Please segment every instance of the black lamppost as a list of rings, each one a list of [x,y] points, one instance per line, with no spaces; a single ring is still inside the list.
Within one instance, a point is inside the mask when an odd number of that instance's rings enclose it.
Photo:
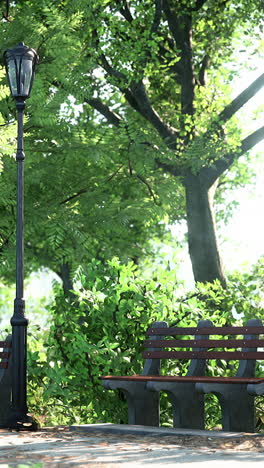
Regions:
[[[25,108],[25,100],[29,97],[33,82],[35,69],[38,59],[37,53],[32,49],[24,45],[24,43],[20,43],[13,49],[7,49],[4,53],[4,61],[11,93],[16,102],[18,121],[17,146],[16,158],[17,164],[17,202],[16,247],[16,297],[14,301],[14,313],[11,319],[12,331],[12,402],[10,427],[14,427],[18,429],[30,425],[30,419],[27,414],[26,369],[27,337],[27,327],[28,321],[25,317],[24,282],[24,167],[23,163],[25,158],[23,140],[23,112]]]

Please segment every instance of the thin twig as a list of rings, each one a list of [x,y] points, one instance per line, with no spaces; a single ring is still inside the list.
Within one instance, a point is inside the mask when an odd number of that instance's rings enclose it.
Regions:
[[[83,188],[73,195],[60,202],[60,205],[64,204],[74,199],[83,194],[88,192],[89,190],[89,188]],[[104,183],[107,182],[111,181],[117,174],[122,168],[123,166],[122,164],[116,171],[107,178],[105,179]]]
[[[143,177],[138,174],[136,176],[142,183],[146,185],[152,198],[153,198],[154,203],[157,205],[159,205],[156,198],[154,193],[150,185]]]

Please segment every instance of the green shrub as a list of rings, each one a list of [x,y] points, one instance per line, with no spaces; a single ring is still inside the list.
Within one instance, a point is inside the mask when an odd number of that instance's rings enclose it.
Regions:
[[[31,410],[38,415],[44,415],[45,424],[91,423],[100,422],[127,423],[127,409],[122,393],[108,391],[103,388],[99,376],[111,374],[127,375],[141,372],[143,362],[141,356],[146,330],[155,320],[166,320],[172,326],[193,326],[201,319],[211,319],[215,325],[221,326],[244,322],[244,319],[261,317],[264,313],[260,306],[261,300],[261,286],[252,280],[255,273],[245,276],[234,275],[229,282],[228,289],[224,290],[218,282],[211,284],[201,284],[193,291],[184,296],[177,295],[178,285],[173,271],[159,270],[154,279],[142,279],[140,271],[132,262],[124,266],[116,258],[105,263],[94,260],[89,266],[80,268],[76,274],[75,281],[76,300],[72,303],[65,297],[61,288],[57,287],[55,302],[50,311],[51,317],[50,329],[38,337],[37,334],[31,337],[29,355],[29,394]],[[220,414],[218,408],[208,403],[207,416],[207,427],[214,427],[220,424]],[[232,372],[232,366],[221,361],[211,365],[210,371],[213,376]],[[162,395],[161,414],[161,424],[172,424],[171,414],[168,416],[169,406],[167,398]],[[167,362],[165,372],[175,373],[175,362]],[[179,373],[185,373],[188,364],[181,362],[177,365]],[[263,416],[263,406],[258,403],[259,427]],[[262,267],[258,265],[259,274]]]

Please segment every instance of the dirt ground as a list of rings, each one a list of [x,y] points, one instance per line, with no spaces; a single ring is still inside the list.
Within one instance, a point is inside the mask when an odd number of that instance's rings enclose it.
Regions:
[[[264,434],[244,434],[240,436],[235,436],[231,438],[223,438],[219,433],[219,437],[184,435],[186,436],[141,436],[129,434],[114,434],[97,431],[90,433],[76,431],[72,432],[68,427],[61,426],[61,427],[42,428],[39,432],[19,432],[20,437],[28,439],[30,435],[33,441],[40,440],[60,439],[64,441],[72,442],[81,435],[83,438],[87,438],[87,441],[92,440],[96,437],[98,438],[98,443],[106,444],[117,439],[124,442],[134,442],[146,444],[156,443],[154,445],[175,445],[187,448],[206,449],[228,450],[243,451],[264,452]],[[0,429],[0,438],[2,433],[7,433],[7,430]]]
[[[207,433],[203,435],[161,435],[150,435],[110,433],[98,430],[87,432],[76,430],[70,431],[68,427],[58,427],[56,428],[44,428],[37,432],[21,432],[0,430],[0,466],[7,468],[43,467],[56,468],[83,468],[94,467],[115,468],[119,467],[130,468],[152,464],[157,468],[162,468],[166,465],[174,466],[180,463],[182,467],[194,466],[200,468],[212,465],[216,468],[221,468],[224,462],[228,463],[228,467],[235,467],[239,463],[246,468],[254,463],[258,466],[263,466],[264,458],[264,434],[260,435],[245,434],[231,437],[224,437],[219,434],[211,436]]]

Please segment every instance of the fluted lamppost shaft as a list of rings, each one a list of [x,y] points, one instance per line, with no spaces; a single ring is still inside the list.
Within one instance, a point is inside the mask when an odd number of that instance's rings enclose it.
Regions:
[[[28,320],[25,317],[24,284],[24,161],[25,157],[23,145],[23,114],[25,106],[24,101],[17,101],[16,105],[18,116],[18,126],[17,149],[16,157],[17,165],[17,214],[16,237],[16,297],[14,301],[14,313],[11,319],[12,331],[12,367],[13,371],[12,380],[12,410],[17,419],[23,420],[27,414],[26,391],[26,364],[27,358],[26,354],[27,350],[26,341]]]
[[[12,391],[11,414],[9,427],[20,429],[36,429],[33,419],[28,416],[27,399],[27,382],[26,378],[27,370],[27,329],[28,321],[25,316],[24,285],[24,161],[25,157],[23,139],[23,115],[25,107],[25,100],[29,97],[33,82],[35,69],[38,59],[36,52],[23,43],[19,43],[14,49],[7,49],[4,53],[4,61],[11,93],[16,102],[18,128],[16,160],[17,164],[17,207],[16,230],[16,296],[14,302],[14,312],[11,319],[12,331]]]

